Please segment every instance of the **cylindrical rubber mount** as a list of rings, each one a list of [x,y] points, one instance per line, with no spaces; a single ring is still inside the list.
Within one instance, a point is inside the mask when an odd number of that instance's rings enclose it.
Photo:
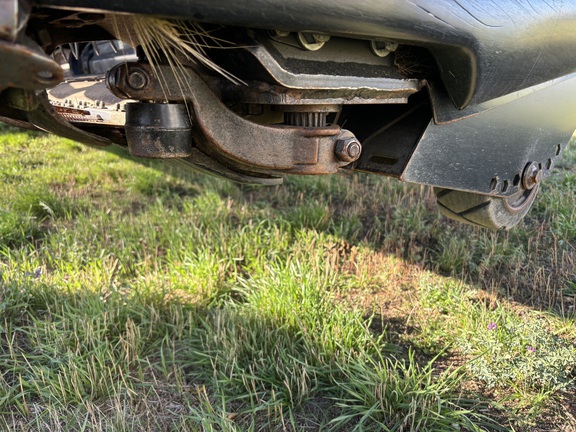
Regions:
[[[145,103],[140,102],[126,104],[126,120],[125,129],[130,155],[146,158],[178,158],[191,156],[193,143],[190,119],[186,106],[181,104]]]

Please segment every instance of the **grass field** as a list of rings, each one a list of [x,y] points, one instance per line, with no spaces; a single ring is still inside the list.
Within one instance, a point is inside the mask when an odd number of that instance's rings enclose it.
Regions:
[[[288,178],[282,187],[250,188],[204,176],[160,173],[153,163],[145,165],[55,137],[3,127],[0,139],[0,429],[26,431],[321,431],[337,430],[444,431],[510,430],[523,431],[576,431],[576,145],[567,151],[554,176],[545,183],[535,206],[521,226],[509,233],[493,233],[451,222],[438,216],[432,190],[374,176],[348,175],[317,178]]]

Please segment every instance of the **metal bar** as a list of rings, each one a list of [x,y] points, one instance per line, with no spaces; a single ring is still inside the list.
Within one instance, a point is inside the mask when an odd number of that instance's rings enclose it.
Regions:
[[[324,174],[333,173],[350,162],[341,160],[335,152],[336,141],[355,138],[353,134],[336,126],[321,128],[308,128],[268,126],[257,124],[244,119],[231,111],[218,99],[204,81],[191,69],[182,70],[178,77],[170,66],[152,66],[141,63],[120,64],[108,72],[107,85],[117,96],[136,100],[153,101],[188,102],[193,105],[195,123],[213,152],[251,171],[308,174]]]

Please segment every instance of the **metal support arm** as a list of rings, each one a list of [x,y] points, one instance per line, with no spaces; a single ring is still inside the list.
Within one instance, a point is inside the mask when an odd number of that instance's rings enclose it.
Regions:
[[[234,113],[223,104],[198,74],[190,69],[183,69],[177,74],[168,66],[155,66],[139,63],[120,64],[108,72],[107,85],[113,93],[120,97],[144,101],[158,101],[188,103],[193,107],[194,118],[193,127],[200,131],[213,153],[248,170],[259,172],[275,172],[305,174],[325,174],[332,173],[351,162],[341,160],[335,152],[337,141],[355,139],[353,134],[336,126],[319,128],[310,128],[260,125],[247,120]]]

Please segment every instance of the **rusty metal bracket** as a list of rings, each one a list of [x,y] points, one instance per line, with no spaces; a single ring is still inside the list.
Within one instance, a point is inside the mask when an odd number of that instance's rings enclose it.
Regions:
[[[185,169],[192,169],[207,174],[225,178],[241,184],[260,185],[278,185],[283,183],[283,177],[258,176],[251,173],[242,172],[232,169],[221,164],[211,157],[206,155],[196,148],[193,148],[191,157],[185,158],[167,159],[166,162],[175,166],[179,166]]]
[[[336,126],[319,128],[310,128],[260,125],[244,119],[227,108],[218,98],[198,74],[189,68],[181,68],[176,73],[168,66],[152,66],[142,63],[120,64],[108,72],[107,79],[108,88],[118,97],[146,101],[187,102],[193,107],[194,127],[200,130],[211,150],[218,156],[246,170],[267,173],[275,172],[305,174],[325,174],[332,173],[351,162],[340,160],[334,152],[337,140],[354,138],[353,134]]]
[[[64,77],[64,73],[59,64],[38,49],[29,47],[25,45],[8,42],[0,40],[0,57],[2,60],[0,63],[0,90],[9,87],[29,89],[42,89],[54,86],[62,81]]]

